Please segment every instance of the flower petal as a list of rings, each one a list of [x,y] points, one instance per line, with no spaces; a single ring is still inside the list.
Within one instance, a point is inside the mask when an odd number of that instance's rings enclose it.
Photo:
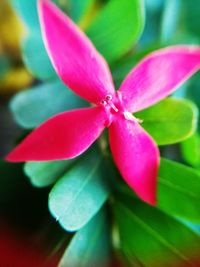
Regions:
[[[136,192],[138,196],[146,202],[152,205],[156,205],[156,193],[157,175],[159,164],[159,151],[155,143],[151,137],[146,133],[138,123],[133,121],[127,120],[120,118],[112,123],[110,127],[109,132],[110,145],[114,160],[122,176],[129,186]]]
[[[154,104],[169,95],[175,90],[186,80],[197,71],[200,67],[200,48],[193,46],[174,46],[159,50],[149,55],[142,60],[128,75],[125,79],[121,86],[119,90],[124,103],[125,108],[131,112],[135,112],[141,110],[150,106]]]
[[[106,62],[83,32],[75,25],[69,17],[56,7],[56,5],[47,0],[39,0],[38,4],[40,21],[42,30],[43,37],[47,51],[54,67],[58,75],[64,82],[68,86],[77,94],[83,98],[89,101],[97,104],[100,101],[108,94],[114,94],[114,87],[110,71]]]
[[[99,136],[102,133],[106,119],[106,115],[104,109],[100,107],[93,107],[91,108],[85,108],[61,113],[51,118],[37,128],[20,144],[7,156],[6,160],[11,162],[34,161],[59,160],[67,159],[72,158],[79,155],[85,151]]]

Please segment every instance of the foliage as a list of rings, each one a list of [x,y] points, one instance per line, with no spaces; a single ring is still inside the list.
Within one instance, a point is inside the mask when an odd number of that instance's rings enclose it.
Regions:
[[[65,250],[60,260],[59,267],[76,267],[110,266],[114,256],[122,262],[123,266],[190,266],[190,262],[197,259],[200,249],[200,243],[198,227],[192,225],[200,225],[200,136],[198,114],[200,106],[199,97],[199,74],[196,74],[192,79],[179,89],[178,93],[171,96],[147,109],[136,113],[135,116],[143,121],[142,126],[154,139],[160,147],[162,158],[158,178],[158,203],[156,207],[152,207],[140,201],[122,180],[120,175],[110,159],[110,152],[107,146],[107,139],[106,134],[86,153],[76,159],[63,161],[43,162],[27,162],[24,166],[24,172],[33,186],[40,188],[49,187],[48,205],[51,214],[66,232],[77,232],[72,235],[62,233],[53,245],[52,253],[56,253],[60,248]],[[72,0],[68,1],[54,0],[58,5],[82,28],[108,62],[111,68],[115,84],[117,88],[127,74],[139,61],[144,55],[153,50],[172,44],[183,43],[188,44],[200,44],[198,11],[199,7],[197,0],[163,0],[151,1],[127,0],[123,1],[119,0],[98,1],[92,0],[80,1]],[[36,0],[11,0],[12,7],[18,14],[26,28],[26,34],[21,43],[21,51],[24,63],[35,79],[35,84],[24,91],[16,94],[10,102],[10,108],[17,123],[24,129],[33,129],[50,117],[64,111],[88,106],[86,102],[73,93],[58,79],[45,49],[41,35],[36,5]],[[2,163],[2,176],[8,176],[10,181],[17,185],[14,171],[10,171],[7,164]],[[0,55],[2,60],[0,66],[0,77],[10,70],[10,63],[8,59]],[[2,196],[11,197],[5,193],[11,190],[15,195],[15,189],[8,187],[3,178]],[[176,144],[170,154],[165,153],[171,144]],[[167,155],[174,160],[167,159]]]

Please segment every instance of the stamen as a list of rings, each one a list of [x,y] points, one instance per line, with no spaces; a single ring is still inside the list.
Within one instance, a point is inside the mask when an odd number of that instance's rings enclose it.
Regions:
[[[102,105],[106,106],[107,105],[107,101],[106,100],[102,100],[101,103]]]
[[[141,124],[141,122],[142,124],[144,120],[143,119],[135,118],[137,122]]]
[[[107,95],[106,98],[106,100],[109,106],[116,112],[118,112],[119,111],[117,107],[116,107],[112,101],[112,96],[111,95]]]
[[[111,95],[107,95],[106,97],[106,101],[110,102],[108,101],[112,100],[112,96]]]
[[[109,106],[111,108],[116,112],[120,111],[119,110],[114,104],[112,101],[112,96],[111,95],[107,95],[104,100],[101,101],[101,104],[105,106]]]
[[[118,112],[119,111],[117,107],[111,102],[110,104],[109,102],[110,107],[116,112]]]
[[[135,121],[135,119],[133,115],[129,112],[126,111],[122,114],[124,114],[124,118],[128,120]]]
[[[124,114],[125,119],[138,122],[138,123],[142,123],[144,121],[140,119],[133,116],[132,113],[131,113],[127,111],[126,111],[122,114]]]

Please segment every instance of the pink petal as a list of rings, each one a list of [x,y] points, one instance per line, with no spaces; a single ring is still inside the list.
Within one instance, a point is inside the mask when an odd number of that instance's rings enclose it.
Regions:
[[[110,145],[114,160],[122,176],[129,186],[136,192],[138,196],[146,202],[152,205],[156,205],[156,193],[157,175],[159,164],[159,151],[155,143],[152,139],[142,128],[137,122],[131,121],[120,118],[111,124],[109,131],[109,135]]]
[[[56,5],[47,0],[40,0],[38,5],[39,11],[39,15],[43,37],[47,51],[54,67],[58,75],[64,82],[68,86],[77,94],[83,98],[89,101],[97,104],[100,101],[108,94],[114,94],[114,87],[110,71],[106,62],[83,32],[75,25],[69,17],[56,7]]]
[[[200,48],[193,46],[173,46],[163,49],[162,49],[150,54],[146,57],[129,73],[127,77],[122,84],[120,88],[121,96],[123,100],[125,108],[131,112],[135,112],[141,110],[150,106],[154,104],[169,95],[174,91],[186,80],[197,71],[200,67]]]
[[[104,110],[100,107],[94,107],[90,108],[86,108],[61,113],[51,118],[37,128],[20,144],[7,156],[6,160],[13,162],[30,161],[35,161],[58,160],[67,159],[72,158],[81,154],[99,137],[103,130],[106,119],[106,115]]]

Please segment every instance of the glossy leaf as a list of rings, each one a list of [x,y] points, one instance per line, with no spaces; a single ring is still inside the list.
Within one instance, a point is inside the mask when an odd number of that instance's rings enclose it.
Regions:
[[[157,208],[170,215],[171,216],[179,218],[180,220],[184,220],[192,222],[195,224],[200,224],[200,209],[199,205],[200,197],[200,171],[176,162],[167,159],[161,158],[160,168],[158,177]],[[117,187],[119,190],[132,197],[135,195],[131,189],[126,186]]]
[[[181,99],[188,98],[186,96],[187,86],[187,82],[183,84],[182,84],[177,91],[176,91],[171,95],[175,98]]]
[[[39,31],[37,34],[32,34],[28,36],[23,40],[22,45],[22,53],[23,59],[27,67],[32,74],[36,77],[43,80],[54,79],[57,77],[46,51]]]
[[[189,261],[198,256],[200,237],[188,228],[176,220],[160,211],[145,204],[136,199],[124,197],[118,197],[119,200],[115,202],[114,209],[115,218],[119,229],[120,241],[120,246],[122,251],[126,256],[131,264],[133,264],[135,259],[141,264],[138,266],[152,266],[156,267],[165,266],[190,266]]]
[[[196,132],[196,133],[186,140],[181,144],[182,153],[183,157],[187,163],[188,163],[195,167],[199,167],[200,169],[200,137],[199,133]]]
[[[142,125],[146,131],[150,134],[159,145],[163,145],[176,143],[183,140],[187,138],[195,131],[197,123],[197,118],[198,112],[196,107],[193,103],[186,100],[182,100],[170,98],[168,98],[151,107],[140,112],[133,114],[137,117],[143,120]]]
[[[199,72],[195,74],[194,77],[191,78],[190,82],[188,82],[187,90],[186,93],[186,97],[192,100],[198,107],[200,110],[200,100],[199,102],[200,97],[199,82],[200,78],[200,74]]]
[[[106,61],[112,62],[119,58],[129,50],[136,43],[142,32],[144,24],[144,18],[143,1],[139,0],[110,0],[106,5],[99,13],[91,24],[86,31],[86,32],[100,52],[108,60]]]
[[[12,100],[10,105],[16,121],[18,122],[18,124],[25,128],[33,128],[37,126],[52,116],[58,113],[68,110],[75,109],[79,107],[86,107],[86,102],[77,96],[70,90],[58,80],[56,81],[37,86],[26,91],[20,93],[15,96]]]
[[[79,0],[73,1],[75,0],[70,0],[70,14],[72,18],[75,22],[80,22],[81,20],[88,11],[94,5],[95,1],[96,0]]]
[[[165,159],[162,159],[159,173],[158,184],[158,208],[167,213],[174,216],[196,223],[200,223],[200,171],[191,168],[179,163]]]
[[[71,241],[59,263],[59,267],[101,267],[105,267],[109,266],[108,260],[110,252],[110,244],[108,228],[108,223],[106,219],[106,214],[104,210],[101,210],[89,223],[77,232]]]
[[[180,6],[180,0],[168,0],[164,1],[165,4],[163,10],[161,28],[161,41],[165,42],[170,41],[173,37],[177,30],[178,23],[181,9]]]
[[[116,88],[119,88],[121,84],[127,75],[136,64],[138,62],[135,55],[130,55],[124,58],[123,58],[117,62],[118,63],[113,64],[111,69],[113,78]]]
[[[182,14],[181,19],[182,19],[181,23],[181,27],[185,26],[184,27],[184,30],[188,31],[190,33],[195,33],[198,37],[200,33],[199,22],[199,14],[200,10],[199,1],[197,0],[190,1],[186,0],[183,0],[182,3]]]
[[[88,222],[98,211],[107,199],[108,195],[108,188],[103,176],[102,171],[102,160],[98,154],[94,152],[86,156],[85,154],[83,159],[66,173],[55,185],[50,193],[49,198],[49,208],[52,214],[59,222],[63,228],[69,231],[75,231],[81,228],[88,223]]]
[[[139,41],[139,45],[143,47],[147,46],[156,42],[159,40],[160,30],[160,18],[163,6],[163,0],[153,0],[155,1],[149,0],[144,0],[145,5],[145,9],[146,17],[144,30],[140,40]]]
[[[75,160],[69,160],[65,161],[58,161],[38,162],[29,162],[25,163],[25,165],[24,169],[25,173],[29,178],[33,186],[39,187],[43,187],[48,186],[52,184],[57,180],[70,168],[74,161]]]
[[[157,0],[153,1],[149,0],[145,0],[145,7],[152,12],[155,12],[161,9],[163,1],[164,0]]]

